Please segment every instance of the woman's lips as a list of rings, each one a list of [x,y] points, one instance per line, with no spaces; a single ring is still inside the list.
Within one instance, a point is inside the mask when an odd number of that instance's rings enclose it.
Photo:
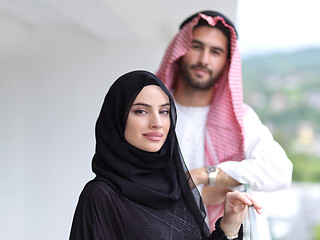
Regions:
[[[147,133],[143,134],[143,136],[152,141],[160,141],[162,139],[163,135],[162,133],[157,132],[153,132],[151,133]]]

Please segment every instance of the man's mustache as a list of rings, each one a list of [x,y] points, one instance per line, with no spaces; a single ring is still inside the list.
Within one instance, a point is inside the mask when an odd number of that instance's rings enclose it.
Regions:
[[[210,69],[203,65],[199,64],[195,65],[191,65],[190,67],[191,69],[198,68],[202,69],[209,72],[211,75],[212,73],[212,71]]]

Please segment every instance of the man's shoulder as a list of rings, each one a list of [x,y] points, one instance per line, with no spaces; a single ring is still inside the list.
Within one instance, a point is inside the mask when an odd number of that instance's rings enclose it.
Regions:
[[[249,117],[254,117],[259,118],[257,114],[254,109],[250,106],[247,104],[245,103],[243,104],[244,118]]]
[[[261,127],[262,125],[262,123],[259,117],[253,108],[246,104],[244,104],[244,114],[243,121],[245,132],[248,132],[249,129],[256,129]]]

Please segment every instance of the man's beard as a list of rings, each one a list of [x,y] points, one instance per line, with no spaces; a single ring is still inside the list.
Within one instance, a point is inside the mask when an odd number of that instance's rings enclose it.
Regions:
[[[201,68],[209,72],[209,79],[203,82],[200,82],[193,78],[190,72],[189,71],[188,66],[184,65],[185,64],[180,64],[180,74],[185,82],[191,87],[197,90],[207,90],[213,87],[218,81],[221,75],[220,73],[218,76],[213,76],[213,74],[212,70],[209,69],[204,66],[198,65],[192,65],[191,64],[190,69],[197,67],[195,68]]]

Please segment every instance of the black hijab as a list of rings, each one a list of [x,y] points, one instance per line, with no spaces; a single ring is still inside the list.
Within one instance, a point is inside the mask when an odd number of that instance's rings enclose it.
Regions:
[[[140,70],[127,73],[120,77],[115,82],[110,88],[106,96],[99,116],[96,125],[96,151],[92,163],[93,172],[97,175],[96,179],[104,181],[110,185],[116,192],[132,200],[156,209],[164,209],[183,196],[184,197],[201,229],[204,236],[208,234],[208,229],[204,221],[205,213],[202,201],[199,193],[193,183],[189,173],[186,168],[183,160],[175,133],[176,117],[176,111],[173,99],[170,93],[158,77],[149,72]],[[149,85],[155,85],[160,87],[169,98],[170,106],[170,128],[165,142],[161,149],[157,152],[147,152],[139,149],[131,145],[125,140],[124,135],[127,118],[130,108],[136,97],[143,88]],[[189,183],[193,184],[193,190],[191,190]]]

